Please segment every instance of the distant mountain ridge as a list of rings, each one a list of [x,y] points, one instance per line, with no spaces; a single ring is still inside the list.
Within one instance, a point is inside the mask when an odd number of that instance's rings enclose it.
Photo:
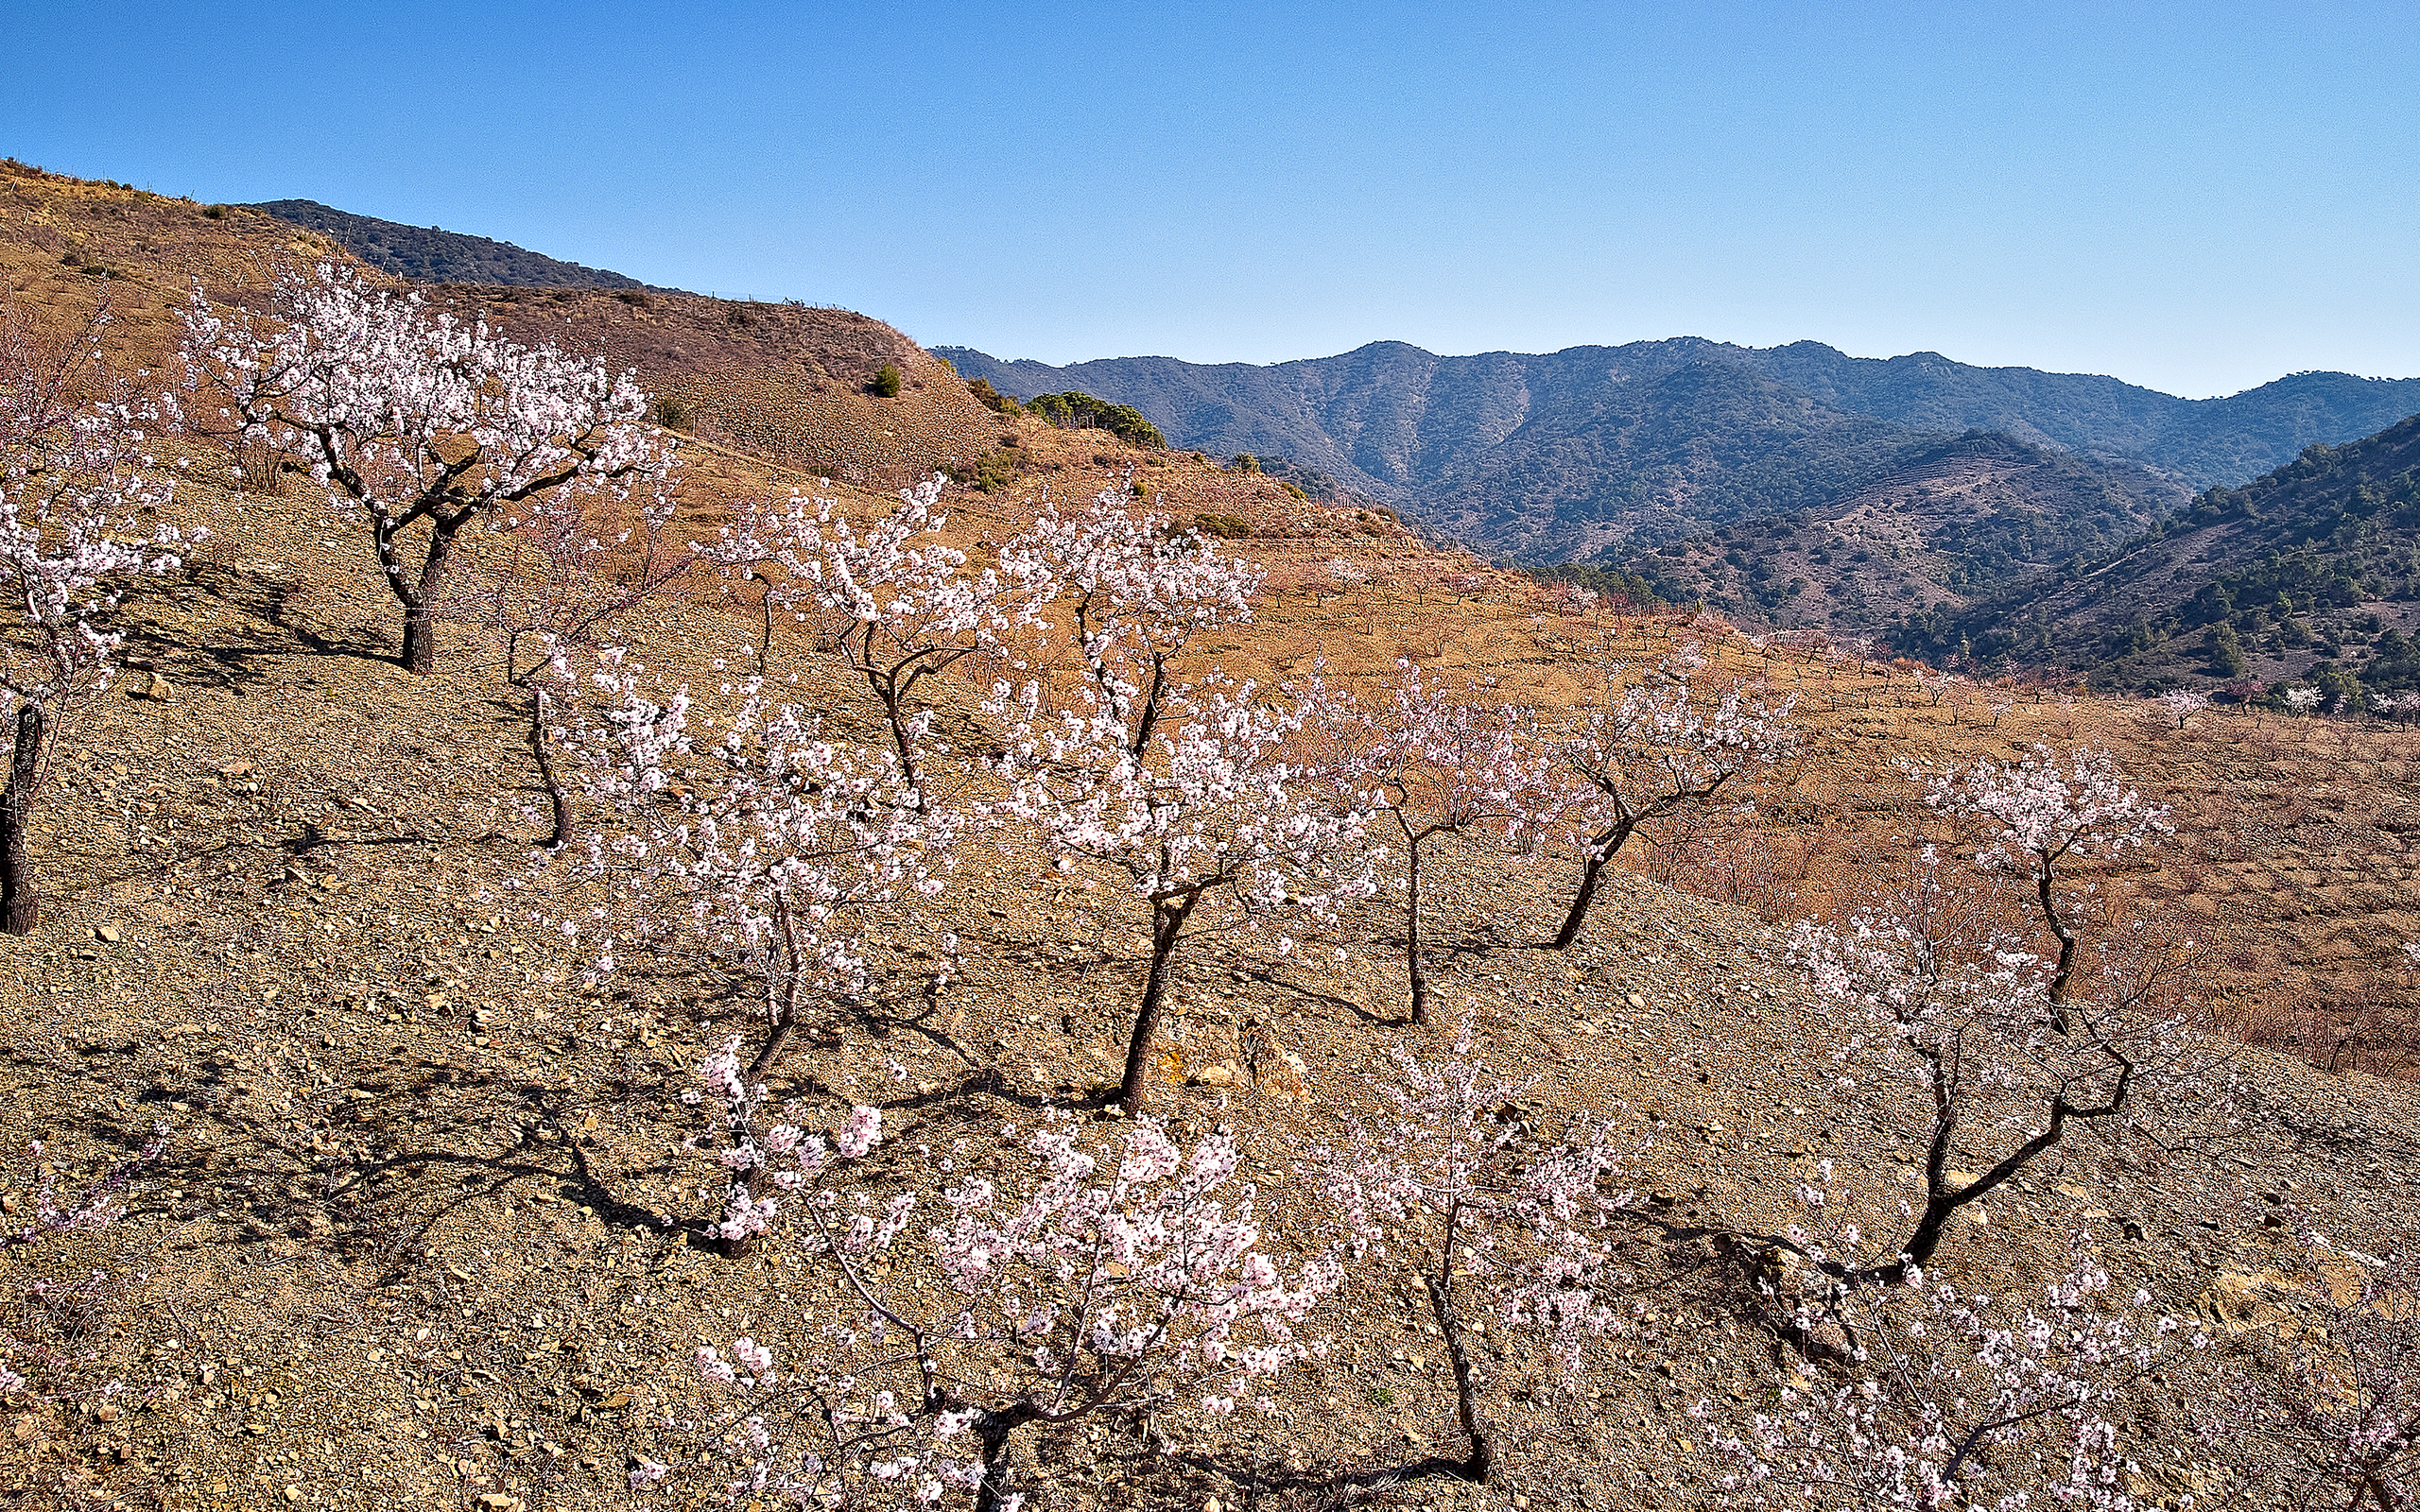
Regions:
[[[2244,481],[2317,445],[2362,437],[2420,407],[2420,379],[2376,380],[2337,373],[2300,373],[2225,399],[2187,400],[2100,376],[1971,367],[1927,352],[1886,359],[1854,358],[1815,341],[1763,350],[1689,337],[1547,352],[1442,357],[1403,342],[1378,342],[1335,356],[1268,365],[1202,365],[1158,357],[1105,359],[1062,367],[999,360],[971,348],[935,347],[963,373],[1016,394],[1080,388],[1138,408],[1177,444],[1219,454],[1283,455],[1491,551],[1535,559],[1616,559],[1727,520],[1823,507],[1877,483],[1894,458],[1978,430],[2062,450],[2111,472],[2115,492],[2139,493],[2150,471],[2179,505],[2192,490]]]
[[[308,199],[285,199],[248,206],[324,234],[365,262],[389,273],[424,284],[469,284],[529,287],[648,290],[651,286],[620,273],[558,260],[508,243],[472,234],[407,225],[345,212]]]

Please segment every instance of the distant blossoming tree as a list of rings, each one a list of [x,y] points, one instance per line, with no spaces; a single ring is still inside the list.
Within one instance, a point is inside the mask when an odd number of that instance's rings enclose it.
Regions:
[[[1349,797],[1340,807],[1384,824],[1404,841],[1407,934],[1405,941],[1412,1022],[1426,1023],[1431,1013],[1422,938],[1423,864],[1442,837],[1481,835],[1507,847],[1523,845],[1552,822],[1558,796],[1529,707],[1491,701],[1482,689],[1426,682],[1418,665],[1404,659],[1387,704],[1366,711],[1339,693],[1318,711],[1329,783]]]
[[[138,517],[167,505],[173,493],[147,451],[160,414],[104,363],[98,348],[111,318],[106,298],[62,339],[47,340],[12,300],[0,299],[0,584],[10,610],[0,643],[0,713],[12,730],[7,792],[0,799],[0,930],[22,936],[37,926],[42,908],[27,840],[54,746],[70,711],[109,683],[121,637],[105,627],[127,580],[175,570],[182,537],[173,525],[145,525]]]
[[[660,487],[650,494],[621,499],[597,490],[564,489],[540,492],[491,520],[493,548],[453,578],[440,606],[442,616],[481,627],[503,639],[505,682],[528,696],[528,744],[550,806],[549,850],[566,845],[574,829],[570,800],[553,761],[550,710],[554,696],[571,692],[617,622],[665,591],[691,566],[691,558],[669,549],[666,537],[675,509],[669,490]]]
[[[417,674],[435,669],[436,625],[458,536],[475,519],[562,490],[600,490],[618,496],[665,478],[677,441],[648,421],[648,401],[631,374],[613,375],[600,362],[510,343],[480,322],[428,312],[420,294],[381,290],[358,273],[322,263],[310,278],[290,271],[277,282],[268,319],[217,308],[196,287],[183,311],[189,417],[201,433],[237,450],[266,448],[281,471],[307,474],[368,530],[381,575],[405,612],[401,663]],[[412,532],[426,530],[413,561]]]
[[[939,473],[911,490],[903,490],[892,511],[859,529],[837,512],[834,501],[792,497],[784,505],[752,502],[717,541],[697,548],[721,568],[747,570],[765,584],[765,605],[808,603],[840,619],[836,648],[880,703],[903,774],[912,792],[922,795],[925,783],[918,754],[929,739],[933,712],[918,688],[966,657],[1001,650],[1004,633],[1032,625],[1035,608],[1052,595],[1046,553],[1019,553],[1011,564],[1012,582],[996,570],[968,572],[966,554],[939,540],[947,519],[937,507],[944,479]]]
[[[1578,833],[1582,848],[1582,877],[1552,947],[1565,950],[1577,939],[1603,872],[1638,829],[1684,810],[1712,803],[1725,784],[1753,765],[1769,763],[1794,747],[1793,698],[1772,707],[1746,698],[1737,688],[1716,693],[1699,686],[1684,664],[1668,662],[1655,668],[1648,681],[1626,688],[1611,706],[1589,712],[1556,748],[1577,789],[1564,810],[1565,821]]]
[[[2153,701],[2167,715],[2174,720],[2174,728],[2181,730],[2191,716],[2209,709],[2211,699],[2207,694],[2197,690],[2174,689],[2161,695]]]

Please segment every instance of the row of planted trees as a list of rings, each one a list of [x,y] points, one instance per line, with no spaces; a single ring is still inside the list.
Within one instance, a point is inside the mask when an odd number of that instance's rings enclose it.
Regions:
[[[1122,890],[1150,937],[1118,1104],[1144,1114],[1156,1023],[1182,945],[1213,922],[1266,929],[1285,951],[1385,890],[1401,899],[1410,1020],[1436,1016],[1423,954],[1423,896],[1471,847],[1567,845],[1578,873],[1549,947],[1577,940],[1607,868],[1643,826],[1724,799],[1738,774],[1789,747],[1791,710],[1716,681],[1687,650],[1557,717],[1407,662],[1367,701],[1318,672],[1289,687],[1234,681],[1188,652],[1195,638],[1250,619],[1260,572],[1115,492],[1039,518],[979,569],[944,540],[938,479],[871,521],[802,497],[753,505],[716,539],[670,549],[676,452],[627,374],[523,348],[328,269],[285,281],[259,320],[192,303],[184,385],[173,400],[76,399],[76,355],[11,363],[6,483],[28,632],[9,644],[18,748],[55,738],[57,711],[106,676],[111,580],[173,565],[167,530],[127,548],[124,515],[165,502],[138,452],[143,424],[167,421],[311,479],[359,524],[405,617],[405,665],[429,671],[447,618],[485,625],[527,707],[549,841],[532,861],[532,911],[575,928],[597,976],[680,955],[747,987],[750,1025],[699,1068],[720,1177],[704,1224],[718,1246],[796,1245],[824,1265],[851,1309],[813,1359],[780,1364],[752,1339],[700,1355],[709,1383],[739,1396],[700,1428],[735,1497],[860,1505],[971,1493],[980,1507],[1015,1503],[1009,1442],[1021,1427],[1175,1406],[1221,1417],[1322,1351],[1313,1319],[1353,1265],[1407,1264],[1420,1275],[1445,1345],[1469,1452],[1439,1465],[1484,1480],[1495,1465],[1475,1312],[1539,1336],[1578,1375],[1595,1335],[1637,1325],[1618,1301],[1639,1237],[1610,1129],[1587,1124],[1554,1139],[1502,1112],[1521,1095],[1461,1039],[1373,1078],[1394,1112],[1331,1149],[1290,1152],[1334,1199],[1328,1231],[1272,1234],[1236,1177],[1247,1131],[1181,1148],[1146,1117],[1109,1143],[1064,1110],[964,1161],[935,1219],[872,1168],[882,1117],[861,1106],[825,1130],[773,1091],[796,1039],[850,1014],[870,989],[875,939],[914,925],[955,959],[942,892],[972,844]],[[1897,1211],[1810,1182],[1799,1228],[1739,1239],[1796,1363],[1779,1407],[1720,1429],[1736,1499],[1943,1506],[2026,1489],[2122,1506],[2128,1392],[2164,1367],[2160,1321],[2118,1304],[2087,1258],[2031,1297],[1992,1302],[1943,1287],[1930,1270],[1951,1218],[2081,1132],[2231,1113],[2223,1069],[2196,1053],[2172,1005],[2182,947],[2152,930],[2118,931],[2069,871],[2167,833],[2103,754],[1920,773],[1939,845],[1915,849],[1903,885],[1841,928],[1806,926],[1795,950],[1841,1028],[1809,1057],[1839,1088],[1904,1087],[1921,1191]],[[2273,1382],[2314,1464],[2380,1506],[2408,1504],[2412,1412],[2395,1333],[2351,1322],[2358,1346],[2312,1352]],[[756,669],[700,692],[648,666],[619,628],[628,612],[692,568],[755,585]],[[879,734],[853,740],[790,696],[773,668],[776,616],[817,621],[835,669],[865,686]],[[10,785],[11,879],[35,782]],[[697,1471],[644,1464],[636,1486]],[[2380,1262],[2363,1273],[2392,1292],[2403,1273]],[[2007,931],[2012,888],[2034,922]]]

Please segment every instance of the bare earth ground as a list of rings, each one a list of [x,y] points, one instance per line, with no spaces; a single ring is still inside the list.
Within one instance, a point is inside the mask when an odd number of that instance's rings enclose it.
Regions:
[[[691,1349],[743,1331],[778,1345],[803,1338],[832,1299],[773,1260],[719,1261],[682,1240],[705,1174],[676,1095],[735,1010],[716,986],[642,969],[583,994],[562,941],[526,924],[500,886],[526,869],[531,772],[492,671],[413,679],[379,658],[390,606],[299,502],[235,499],[197,486],[186,503],[216,530],[187,578],[132,604],[137,656],[165,679],[167,696],[106,696],[58,778],[40,851],[52,868],[53,919],[34,936],[0,941],[8,1139],[46,1139],[57,1169],[85,1177],[164,1125],[167,1143],[122,1227],[47,1265],[109,1264],[120,1295],[91,1320],[95,1367],[134,1388],[106,1407],[18,1412],[7,1481],[17,1499],[166,1506],[618,1504],[631,1454],[666,1455],[663,1411],[697,1412]],[[1382,1494],[1388,1504],[1692,1505],[1713,1473],[1690,1403],[1759,1400],[1773,1366],[1716,1230],[1770,1231],[1789,1220],[1789,1187],[1826,1157],[1875,1194],[1897,1191],[1912,1125],[1823,1091],[1827,1036],[1761,919],[1627,878],[1567,958],[1523,947],[1550,924],[1561,868],[1476,856],[1438,901],[1442,999],[1505,1069],[1538,1074],[1538,1117],[1617,1116],[1638,1138],[1636,1261],[1650,1322],[1570,1390],[1545,1360],[1508,1350],[1487,1393],[1509,1431],[1499,1491],[1420,1478]],[[905,936],[883,1000],[791,1061],[793,1087],[819,1112],[871,1099],[887,1108],[898,1180],[915,1179],[917,1146],[996,1149],[998,1125],[1111,1080],[1140,969],[1141,919],[1114,890],[1033,885],[1029,868],[977,851],[942,905],[972,963],[961,983],[931,995]],[[2254,1132],[2216,1155],[2163,1160],[2085,1145],[1965,1223],[1944,1262],[1979,1279],[2052,1252],[2080,1219],[2114,1267],[2175,1307],[2276,1268],[2263,1194],[2290,1191],[2350,1232],[2407,1230],[2416,1108],[2410,1088],[2244,1051],[2266,1108]],[[1339,1355],[1293,1379],[1280,1419],[1157,1452],[1110,1429],[1019,1444],[1052,1506],[1321,1505],[1340,1475],[1452,1451],[1451,1395],[1407,1277],[1365,1270],[1324,1320]],[[1274,1228],[1321,1231],[1291,1160],[1378,1108],[1369,1086],[1392,1045],[1438,1038],[1403,1024],[1401,969],[1380,943],[1343,962],[1279,962],[1261,940],[1206,938],[1186,956],[1161,1108],[1194,1132],[1222,1122],[1250,1132]],[[709,678],[704,660],[739,638],[720,612],[675,606],[646,629],[670,671]],[[810,698],[849,719],[846,690],[817,684],[809,648],[789,643]],[[1395,925],[1376,915],[1342,937],[1383,940]],[[1287,1049],[1306,1065],[1306,1087],[1278,1069]]]
[[[51,893],[43,929],[0,944],[0,1137],[75,1185],[165,1129],[118,1228],[0,1264],[0,1304],[71,1357],[67,1385],[131,1388],[6,1414],[0,1497],[23,1505],[617,1507],[632,1454],[670,1459],[700,1405],[691,1350],[744,1332],[795,1354],[836,1301],[773,1246],[727,1262],[684,1242],[707,1172],[678,1094],[739,1010],[726,986],[651,961],[583,992],[568,947],[526,916],[558,902],[561,868],[526,894],[534,790],[518,712],[479,646],[428,679],[392,665],[394,613],[357,538],[302,497],[232,496],[201,478],[177,507],[215,535],[183,575],[129,600],[130,672],[62,745],[36,849]],[[1018,487],[952,502],[978,562],[1042,488],[1078,499],[1132,470],[1179,515],[1237,520],[1271,573],[1260,623],[1200,648],[1237,676],[1278,678],[1325,654],[1347,681],[1374,688],[1405,654],[1559,708],[1599,681],[1595,644],[1634,665],[1686,645],[1802,698],[1811,748],[1760,789],[1756,816],[1631,864],[1748,908],[1623,876],[1567,955],[1527,948],[1553,923],[1568,860],[1467,854],[1433,903],[1442,1019],[1468,1015],[1492,1061],[1539,1079],[1524,1118],[1615,1118],[1638,1147],[1631,1251],[1644,1319],[1576,1378],[1500,1337],[1486,1345],[1486,1403],[1502,1426],[1502,1484],[1484,1491],[1431,1476],[1379,1486],[1377,1505],[1696,1506],[1714,1498],[1700,1399],[1735,1410],[1770,1400],[1776,1364],[1724,1233],[1773,1231],[1820,1160],[1886,1206],[1907,1178],[1915,1125],[1883,1094],[1827,1091],[1828,1024],[1785,963],[1774,920],[1834,907],[1889,870],[1908,792],[1893,764],[2090,738],[2116,741],[2131,776],[2179,806],[2185,842],[2153,866],[2107,878],[2135,906],[2188,909],[2217,941],[2212,1016],[2340,1071],[2258,1049],[2230,1051],[2254,1092],[2246,1132],[2188,1155],[2084,1143],[1963,1219],[1941,1259],[1972,1286],[2041,1272],[2080,1224],[2118,1280],[2229,1330],[2276,1289],[2283,1233],[2260,1224],[2277,1197],[2346,1233],[2395,1237],[2414,1228],[2414,1091],[2359,1068],[2394,1061],[2399,941],[2413,932],[2404,815],[2420,811],[2403,732],[2220,719],[2155,732],[2131,706],[1981,689],[1930,700],[1908,672],[1771,656],[1718,624],[1553,615],[1520,581],[1429,547],[1385,517],[1299,502],[1270,481],[989,416],[1018,441]],[[1045,883],[1016,852],[975,846],[938,912],[967,944],[967,975],[933,992],[917,931],[893,928],[881,991],[788,1060],[782,1080],[820,1119],[870,1100],[887,1111],[886,1180],[932,1182],[919,1147],[981,1167],[1044,1103],[1084,1106],[1114,1077],[1143,967],[1141,914],[1103,878]],[[1372,1085],[1398,1043],[1440,1049],[1449,1029],[1405,1025],[1399,919],[1377,907],[1290,959],[1259,936],[1217,933],[1186,948],[1158,1107],[1189,1133],[1226,1124],[1245,1133],[1272,1229],[1318,1244],[1323,1213],[1293,1164],[1379,1108]],[[1409,1276],[1365,1266],[1322,1320],[1339,1353],[1290,1379],[1278,1418],[1205,1434],[1180,1419],[1020,1437],[1015,1453],[1051,1508],[1334,1505],[1344,1479],[1456,1452],[1450,1384]],[[643,650],[667,673],[711,682],[747,633],[707,585],[639,623]],[[199,221],[199,208],[87,188],[43,226],[126,262],[149,215]],[[814,481],[742,452],[693,447],[688,529],[709,532],[735,495]],[[776,668],[844,729],[864,713],[799,636],[775,647]],[[71,302],[91,284],[25,238],[0,241],[20,295]],[[894,436],[830,490],[861,509],[928,444]],[[101,1268],[97,1297],[44,1303],[32,1280],[67,1286]],[[0,1206],[25,1215],[38,1172],[18,1169]],[[1322,568],[1339,557],[1372,578],[1340,593]],[[2152,1463],[2148,1493],[2184,1486],[2178,1466]]]

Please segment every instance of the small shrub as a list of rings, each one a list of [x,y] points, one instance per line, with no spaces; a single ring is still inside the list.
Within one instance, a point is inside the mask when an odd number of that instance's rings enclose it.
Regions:
[[[228,207],[223,204],[212,204],[203,208],[201,212],[204,217],[216,220],[223,218],[226,215]]]
[[[654,410],[655,422],[664,429],[685,432],[689,429],[693,417],[685,405],[677,400],[667,397],[657,402]]]
[[[1307,502],[1310,496],[1303,487],[1290,481],[1280,480],[1280,486],[1298,501]]]
[[[996,451],[969,462],[953,463],[947,471],[953,480],[988,494],[999,491],[1013,485],[1018,473],[1016,456],[1005,451]]]
[[[1102,428],[1132,444],[1150,450],[1161,450],[1167,445],[1164,437],[1150,421],[1132,406],[1116,404],[1073,389],[1064,393],[1040,395],[1026,403],[1026,407],[1060,429]]]
[[[1000,392],[986,380],[979,377],[969,381],[968,392],[980,404],[1003,415],[1014,415],[1020,413],[1023,407],[1014,396]],[[1003,437],[1003,444],[1010,444],[1010,438]]]
[[[885,363],[879,369],[868,387],[868,391],[876,397],[885,398],[895,398],[902,392],[902,377],[899,369],[894,364]]]
[[[1231,514],[1201,513],[1194,517],[1195,528],[1203,534],[1228,540],[1248,538],[1252,533],[1251,527],[1243,520]]]
[[[1231,470],[1241,473],[1253,474],[1259,473],[1262,470],[1256,456],[1248,453],[1240,453],[1234,457],[1231,464]]]
[[[648,308],[651,301],[645,292],[634,290],[623,290],[616,293],[615,297],[619,301],[634,308]]]

